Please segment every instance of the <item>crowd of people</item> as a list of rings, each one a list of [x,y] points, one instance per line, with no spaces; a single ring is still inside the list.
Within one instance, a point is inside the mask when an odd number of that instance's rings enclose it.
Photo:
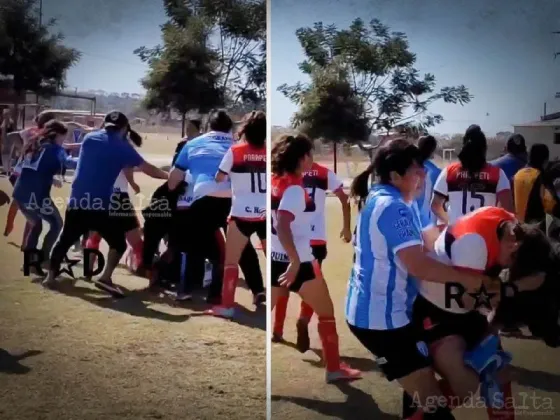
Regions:
[[[555,240],[547,235],[546,215],[560,216],[560,203],[548,165],[548,147],[537,143],[527,152],[524,138],[516,133],[508,140],[505,157],[487,162],[487,140],[480,126],[474,125],[466,130],[457,161],[441,169],[432,160],[437,148],[436,138],[426,135],[415,142],[405,138],[393,140],[379,148],[369,167],[353,180],[348,198],[335,174],[313,161],[313,143],[303,134],[281,136],[273,142],[271,152],[271,205],[272,221],[271,244],[271,308],[275,309],[272,340],[281,342],[289,292],[298,292],[302,301],[297,327],[297,348],[304,353],[309,347],[308,324],[313,313],[317,314],[327,382],[360,379],[361,372],[341,363],[333,303],[321,267],[326,256],[325,217],[325,191],[332,190],[342,203],[343,229],[341,236],[346,243],[350,240],[350,202],[357,202],[358,214],[353,236],[354,252],[344,311],[349,330],[364,347],[371,352],[387,380],[397,381],[403,390],[403,419],[454,419],[452,409],[469,401],[480,389],[480,396],[486,405],[489,419],[514,419],[515,407],[512,398],[510,370],[511,355],[502,348],[500,334],[527,324],[532,333],[550,346],[560,345],[558,322],[560,295],[556,281],[559,255]]]
[[[5,237],[11,233],[17,213],[21,212],[27,221],[20,250],[42,258],[42,266],[47,272],[42,284],[55,290],[59,283],[60,266],[73,244],[84,244],[85,248],[98,250],[103,238],[109,247],[99,278],[86,278],[115,297],[124,297],[126,292],[113,281],[114,271],[128,248],[130,252],[129,267],[135,273],[150,280],[147,288],[159,291],[164,287],[179,301],[191,300],[194,291],[203,287],[207,267],[212,268],[206,301],[214,307],[207,313],[227,318],[234,318],[235,297],[240,265],[258,308],[266,304],[265,289],[257,253],[250,238],[255,233],[265,248],[266,238],[266,115],[258,110],[245,115],[238,128],[225,110],[214,110],[208,116],[205,131],[200,120],[188,120],[186,137],[179,143],[174,157],[170,158],[171,170],[167,172],[146,161],[139,152],[143,139],[131,126],[123,112],[113,111],[106,115],[101,127],[79,127],[87,132],[80,143],[67,142],[68,123],[58,121],[53,113],[47,110],[37,115],[34,127],[17,132],[6,112],[3,121],[3,168],[13,186],[12,199],[5,230]],[[152,195],[149,206],[141,210],[143,219],[137,214],[130,189],[137,195],[139,187],[135,180],[136,171],[164,181]],[[61,177],[66,169],[76,169],[63,217],[51,192],[52,186],[62,187]],[[40,242],[44,222],[49,225],[48,232]],[[91,269],[95,264],[95,259],[90,259]]]

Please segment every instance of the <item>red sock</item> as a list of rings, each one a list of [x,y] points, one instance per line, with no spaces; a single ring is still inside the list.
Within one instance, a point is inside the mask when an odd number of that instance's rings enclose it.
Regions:
[[[98,250],[102,238],[101,237],[98,233],[94,232],[89,235],[89,236],[86,242],[86,248]]]
[[[229,308],[233,307],[235,302],[235,295],[238,278],[238,272],[239,270],[238,265],[229,265],[224,268],[224,274],[222,288],[222,299],[221,303],[223,307]]]
[[[312,308],[306,303],[303,301],[301,302],[300,311],[300,316],[299,318],[307,321],[308,322],[310,321],[312,317],[314,312]]]
[[[136,270],[140,266],[142,261],[143,247],[143,241],[141,240],[132,247],[133,257],[133,268]]]
[[[513,398],[511,381],[503,386],[504,399],[505,403],[502,409],[487,408],[488,420],[515,420],[515,402]]]
[[[327,371],[330,372],[338,371],[340,368],[339,341],[334,317],[323,317],[319,316],[318,323],[318,332],[322,343],[323,351],[323,359],[326,365]]]
[[[28,237],[33,225],[28,221],[27,220],[24,229],[23,237],[22,242],[22,250],[27,248],[27,241]],[[45,259],[49,258],[47,257],[49,256],[44,256]]]
[[[281,337],[283,334],[284,323],[285,321],[288,303],[289,296],[280,296],[277,301],[275,308],[275,312],[273,332],[275,336],[276,335]]]

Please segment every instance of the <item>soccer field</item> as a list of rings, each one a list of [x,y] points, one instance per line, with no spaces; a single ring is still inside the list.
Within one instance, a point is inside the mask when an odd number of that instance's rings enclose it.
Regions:
[[[114,281],[130,291],[126,299],[116,300],[79,279],[74,286],[68,280],[56,291],[47,290],[22,274],[23,256],[19,249],[24,219],[18,214],[16,229],[9,238],[0,238],[0,373],[0,420],[58,420],[221,419],[228,420],[245,418],[249,412],[252,418],[260,420],[266,418],[266,360],[265,311],[255,313],[250,292],[239,286],[237,294],[241,314],[238,323],[201,315],[206,306],[199,297],[193,303],[176,306],[171,299],[141,291],[147,286],[147,280],[135,277],[122,268],[117,269]],[[147,198],[160,182],[138,174],[137,181]],[[67,183],[62,190],[53,189],[53,194],[68,198],[69,188]],[[0,189],[11,193],[12,188],[5,178],[0,178]],[[3,228],[8,206],[0,207],[0,224]],[[80,264],[75,271],[82,273]]]
[[[334,302],[343,360],[352,366],[363,370],[365,376],[362,380],[340,385],[327,385],[324,381],[324,370],[320,362],[320,342],[316,329],[316,317],[312,322],[310,329],[313,350],[302,355],[289,344],[296,342],[295,324],[299,311],[300,299],[292,293],[286,321],[284,336],[289,343],[272,345],[272,409],[274,418],[315,420],[332,419],[355,419],[396,420],[400,418],[401,406],[401,392],[396,384],[387,382],[381,375],[371,356],[352,335],[345,324],[343,308],[352,257],[352,246],[341,241],[338,236],[342,225],[340,206],[336,198],[327,198],[328,257],[323,264],[323,272]],[[505,338],[504,345],[507,350],[513,353],[516,379],[514,383],[514,391],[519,409],[517,419],[547,418],[552,419],[560,418],[560,350],[547,348],[543,343],[537,341]],[[487,418],[486,410],[478,408],[460,408],[453,412],[459,420],[483,420]]]

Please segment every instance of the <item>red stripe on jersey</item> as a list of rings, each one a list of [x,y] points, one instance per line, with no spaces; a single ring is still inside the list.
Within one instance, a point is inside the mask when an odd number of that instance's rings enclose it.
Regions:
[[[266,171],[266,147],[257,148],[245,142],[241,142],[233,145],[231,149],[233,156],[233,163],[231,172],[241,173],[254,172],[262,172]]]
[[[447,168],[447,176],[446,180],[448,185],[448,192],[461,191],[468,185],[476,186],[476,191],[482,193],[496,193],[500,175],[500,168],[487,164],[485,166],[482,170],[474,173],[471,173],[462,167],[461,163],[452,163]]]
[[[286,190],[291,186],[297,185],[303,187],[303,178],[293,175],[286,174],[281,176],[277,175],[272,175],[271,180],[271,210],[278,210],[279,205],[283,195]],[[314,204],[311,198],[304,188],[306,204],[306,209],[312,207],[314,208]]]
[[[488,269],[497,265],[500,251],[500,242],[498,238],[498,229],[502,223],[516,220],[514,215],[501,208],[495,207],[483,207],[459,219],[449,228],[448,232],[456,239],[468,234],[478,234],[484,239],[488,254],[486,268]]]

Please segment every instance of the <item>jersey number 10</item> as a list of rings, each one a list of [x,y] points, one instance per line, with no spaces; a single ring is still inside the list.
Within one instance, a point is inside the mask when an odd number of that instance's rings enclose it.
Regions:
[[[265,177],[265,173],[257,172],[251,172],[251,192],[254,193],[266,193],[266,181],[265,179],[263,180]]]
[[[472,190],[467,187],[463,189],[462,212],[463,216],[479,208],[484,207],[485,201],[485,197],[481,194],[477,194],[476,191]],[[479,200],[480,204],[476,208],[475,205],[471,205],[469,209],[467,207],[469,200],[469,195],[471,200]]]

